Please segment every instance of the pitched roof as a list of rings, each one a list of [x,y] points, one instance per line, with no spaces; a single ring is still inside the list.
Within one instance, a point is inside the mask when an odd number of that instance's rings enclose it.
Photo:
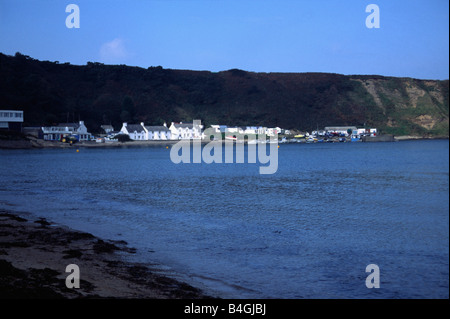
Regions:
[[[127,124],[126,128],[128,132],[132,133],[133,132],[139,132],[139,133],[144,131],[144,127],[142,125],[138,124]]]
[[[165,126],[145,126],[145,128],[149,131],[171,131]]]

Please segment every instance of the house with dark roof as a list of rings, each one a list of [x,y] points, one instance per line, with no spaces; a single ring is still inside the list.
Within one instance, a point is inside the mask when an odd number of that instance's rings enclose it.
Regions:
[[[171,131],[167,128],[166,124],[161,126],[144,126],[144,127],[147,132],[147,139],[150,140],[170,140],[171,138]]]
[[[147,133],[144,126],[144,123],[138,124],[129,124],[125,122],[124,122],[122,127],[120,131],[121,133],[129,135],[130,139],[133,140],[146,140],[147,138]]]

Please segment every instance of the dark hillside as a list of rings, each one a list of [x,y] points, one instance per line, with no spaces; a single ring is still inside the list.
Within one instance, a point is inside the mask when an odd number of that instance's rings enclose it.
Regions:
[[[254,73],[236,69],[215,73],[204,71],[172,70],[159,67],[140,68],[121,65],[104,65],[96,62],[81,66],[36,60],[18,53],[14,57],[0,54],[0,109],[19,109],[25,111],[25,125],[39,125],[60,122],[84,120],[89,130],[96,132],[101,124],[112,124],[119,129],[123,121],[144,122],[148,125],[158,125],[164,122],[179,121],[187,122],[199,118],[206,124],[279,126],[285,128],[308,130],[334,125],[369,125],[397,135],[411,134],[449,136],[449,102],[448,81],[436,81],[376,76],[350,76],[322,73]]]

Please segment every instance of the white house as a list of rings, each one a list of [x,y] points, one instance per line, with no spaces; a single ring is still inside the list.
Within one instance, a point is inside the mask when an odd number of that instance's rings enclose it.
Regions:
[[[171,131],[168,129],[166,125],[162,125],[164,126],[144,126],[147,136],[146,135],[147,140],[170,140],[171,138]]]
[[[188,139],[201,139],[202,137],[202,131],[203,125],[198,126],[193,123],[176,123],[172,122],[170,127],[169,128],[169,129],[171,133],[171,139],[175,140]]]
[[[130,139],[133,140],[147,140],[147,133],[143,124],[144,123],[138,124],[129,124],[125,122],[124,122],[122,127],[120,131],[121,133],[129,135]]]
[[[91,139],[92,135],[88,131],[85,125],[84,126],[84,121],[79,121],[79,123],[61,123],[56,126],[42,127],[43,134],[44,140],[57,140],[59,141],[68,136],[75,136],[78,141],[87,141]]]
[[[23,111],[11,110],[0,110],[0,129],[3,129],[17,131],[21,131],[23,120]]]

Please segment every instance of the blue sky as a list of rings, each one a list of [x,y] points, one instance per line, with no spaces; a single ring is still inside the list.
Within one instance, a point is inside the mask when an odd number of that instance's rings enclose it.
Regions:
[[[19,52],[37,59],[84,64],[89,61],[145,67],[160,65],[165,68],[218,71],[234,68],[258,72],[329,72],[345,74],[371,74],[428,79],[449,79],[449,0],[277,0],[108,0],[0,0],[0,52],[11,55]],[[65,11],[66,6],[72,3],[80,7],[80,29],[67,28],[65,22],[68,15]],[[380,7],[380,28],[367,28],[365,22],[369,13],[365,12],[366,6],[373,3]]]

